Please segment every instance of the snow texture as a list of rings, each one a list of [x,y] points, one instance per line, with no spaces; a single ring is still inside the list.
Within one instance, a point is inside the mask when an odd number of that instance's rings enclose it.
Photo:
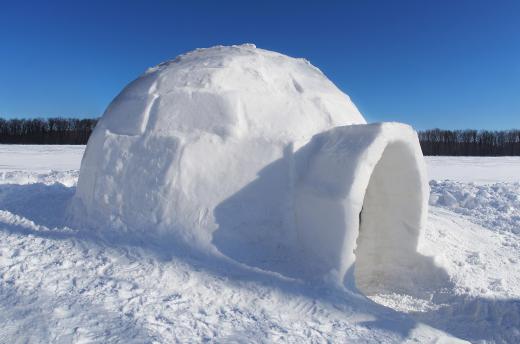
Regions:
[[[436,206],[446,208],[457,213],[477,219],[482,226],[494,229],[512,232],[520,235],[520,183],[499,183],[483,185],[471,183],[466,184],[450,181],[430,181],[432,192],[430,198],[430,204]]]
[[[23,184],[37,183],[52,184],[58,182],[67,186],[71,186],[75,185],[79,174],[79,163],[84,153],[85,147],[80,145],[25,145],[21,146],[17,145],[0,145],[0,177],[2,183]],[[48,166],[51,161],[52,165]]]
[[[389,267],[400,266],[403,271],[423,258],[417,254],[417,243],[427,215],[428,186],[424,164],[416,133],[409,127],[398,123],[367,124],[348,97],[306,60],[293,58],[247,45],[196,50],[153,68],[126,87],[110,105],[91,136],[83,159],[76,193],[70,213],[75,223],[95,228],[105,228],[139,236],[144,240],[156,239],[187,244],[200,254],[223,255],[233,260],[290,277],[318,279],[354,286],[353,277],[359,276],[363,288],[376,284],[396,284],[404,281]],[[356,256],[360,262],[354,275]]]
[[[493,164],[495,168],[486,170],[485,178],[500,185],[501,190],[492,193],[493,184],[477,185],[460,182],[436,182],[431,184],[433,195],[445,192],[474,194],[480,205],[461,217],[456,207],[430,206],[429,221],[419,240],[419,253],[432,258],[448,275],[437,274],[433,284],[423,277],[416,289],[407,291],[384,289],[370,295],[370,299],[351,292],[288,278],[221,258],[196,256],[186,247],[140,241],[130,235],[113,238],[68,225],[64,218],[66,207],[76,190],[62,183],[75,185],[83,147],[61,146],[0,146],[0,162],[3,172],[10,173],[11,179],[0,177],[0,343],[93,343],[256,342],[320,343],[325,342],[387,343],[458,343],[457,337],[473,343],[518,343],[520,339],[520,269],[520,236],[508,228],[511,224],[505,216],[495,216],[495,199],[519,212],[519,203],[505,195],[518,193],[519,176],[504,176],[504,170],[520,168],[520,159],[515,163],[509,158],[472,158],[477,165]],[[427,159],[429,171],[436,171],[435,178],[442,180],[462,172],[467,164],[464,158],[447,157],[440,159]],[[488,216],[493,220],[482,227],[482,220]],[[30,164],[33,159],[40,159],[39,166]],[[467,167],[466,174],[471,177],[473,169]],[[486,193],[476,191],[475,187],[483,187]]]

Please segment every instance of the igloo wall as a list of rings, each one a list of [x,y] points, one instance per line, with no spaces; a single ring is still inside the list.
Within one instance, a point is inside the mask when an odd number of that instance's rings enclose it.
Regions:
[[[317,278],[327,276],[341,282],[352,269],[357,256],[361,267],[356,274],[363,281],[368,281],[380,272],[369,268],[370,262],[377,262],[374,252],[381,252],[397,262],[415,252],[426,211],[427,188],[422,157],[416,135],[410,127],[393,123],[368,125],[348,97],[306,60],[292,58],[248,45],[199,49],[152,68],[125,88],[111,103],[92,134],[82,161],[77,190],[70,208],[71,219],[91,227],[130,234],[144,238],[177,240],[200,252],[221,254],[238,261],[291,276]],[[381,217],[378,210],[395,193],[395,204],[404,204]],[[392,245],[385,245],[379,240],[393,236],[401,238]],[[385,194],[381,202],[377,203],[377,193]],[[360,212],[363,219],[369,216],[374,221],[360,221]],[[373,239],[381,242],[373,250]],[[394,250],[404,253],[394,258]],[[389,233],[378,237],[377,231]]]

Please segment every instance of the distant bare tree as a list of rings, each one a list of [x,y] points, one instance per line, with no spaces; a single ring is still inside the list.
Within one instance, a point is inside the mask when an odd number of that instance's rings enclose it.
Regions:
[[[480,156],[520,156],[520,130],[491,131],[485,130],[450,130],[432,129],[418,132],[421,147],[424,155]],[[12,119],[6,119],[0,118],[0,143],[7,144],[86,144],[97,122],[97,119],[60,118]]]
[[[440,155],[463,156],[520,156],[520,130],[491,131],[485,130],[480,131],[474,130],[449,130],[433,129],[418,132],[419,138],[424,155]]]
[[[97,119],[56,118],[52,118],[44,119],[40,118],[32,119],[4,119],[0,118],[0,143],[5,144],[86,144],[97,122]]]

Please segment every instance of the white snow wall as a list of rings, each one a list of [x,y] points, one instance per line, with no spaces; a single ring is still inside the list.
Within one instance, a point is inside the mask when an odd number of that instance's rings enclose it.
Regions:
[[[249,265],[295,277],[316,278],[327,276],[341,282],[357,258],[356,277],[369,284],[382,278],[389,279],[383,264],[374,265],[379,260],[384,263],[401,262],[413,256],[426,211],[427,186],[421,154],[416,135],[409,126],[391,123],[367,125],[357,109],[347,96],[306,60],[293,58],[247,45],[196,50],[153,68],[125,88],[111,103],[91,136],[83,159],[76,193],[69,210],[72,220],[82,225],[122,235],[125,239],[159,239],[163,244],[182,243],[190,249],[205,254],[220,254]],[[358,219],[364,203],[361,226]],[[385,214],[377,208],[389,208]]]
[[[194,222],[190,209],[176,217],[178,210],[167,217],[170,221],[158,220],[161,197],[168,197],[168,190],[157,190],[157,186],[149,183],[158,176],[146,168],[126,171],[134,180],[136,174],[142,183],[151,187],[148,192],[137,194],[133,184],[117,186],[126,189],[122,201],[114,190],[114,204],[126,204],[129,212],[135,204],[135,220],[139,224],[126,223],[122,217],[123,211],[106,208],[114,214],[104,214],[95,209],[87,222],[136,233],[142,237],[146,229],[151,238],[156,236],[189,242],[196,249],[208,250],[207,240],[211,241],[220,252],[238,261],[294,277],[315,278],[326,277],[339,283],[356,283],[359,289],[367,291],[375,284],[399,286],[406,277],[399,270],[406,274],[418,263],[417,242],[427,216],[428,184],[422,155],[416,134],[409,126],[396,123],[382,123],[339,127],[315,136],[310,142],[294,153],[291,145],[287,146],[283,157],[263,168],[256,179],[221,202],[213,210],[201,209]],[[177,162],[173,159],[163,166],[157,164],[158,171],[177,168]],[[75,218],[89,216],[83,210],[78,212],[79,199],[75,199]],[[143,166],[151,166],[146,155],[137,155]],[[171,152],[168,146],[159,145],[166,155]],[[111,190],[104,177],[105,181],[101,186],[102,190]],[[108,154],[107,159],[112,164],[120,165]],[[192,221],[192,228],[186,228],[186,221]],[[112,145],[109,134],[105,144]]]

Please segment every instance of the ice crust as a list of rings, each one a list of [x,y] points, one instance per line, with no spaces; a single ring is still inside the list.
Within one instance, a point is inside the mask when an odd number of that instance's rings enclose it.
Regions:
[[[428,187],[423,160],[416,134],[409,126],[396,123],[367,124],[349,97],[342,92],[318,69],[303,59],[297,59],[248,45],[199,49],[152,68],[127,86],[110,104],[91,137],[82,161],[77,190],[69,211],[71,218],[91,228],[104,228],[143,237],[183,242],[199,253],[224,255],[239,262],[292,277],[323,278],[343,283],[355,275],[367,286],[382,282],[399,283],[399,279],[383,270],[395,264],[413,265],[420,257],[416,252],[418,237],[423,227],[427,211]],[[356,256],[360,264],[354,275]]]

